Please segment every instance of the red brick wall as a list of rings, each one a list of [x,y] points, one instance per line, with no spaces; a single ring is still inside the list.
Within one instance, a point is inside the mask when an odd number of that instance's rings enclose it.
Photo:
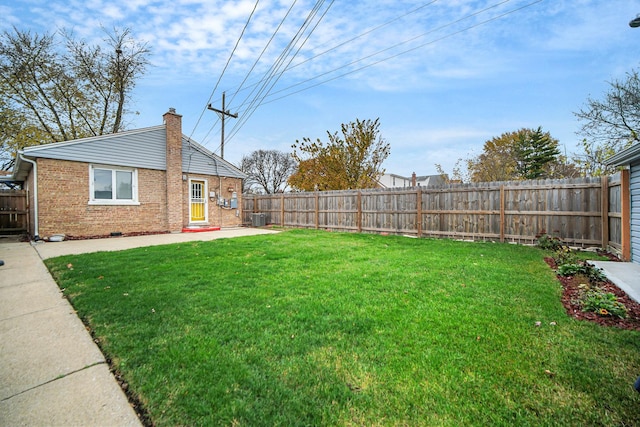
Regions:
[[[120,232],[124,234],[141,233],[153,233],[169,231],[167,220],[167,208],[165,171],[138,169],[138,188],[139,206],[89,205],[89,165],[85,163],[39,158],[38,163],[39,235],[46,238],[54,234],[65,234],[70,237],[106,236],[113,232]]]
[[[180,232],[183,226],[184,206],[182,202],[184,196],[183,192],[182,175],[182,137],[181,120],[182,116],[175,113],[175,110],[172,109],[163,116],[166,127],[166,162],[167,167],[166,180],[166,199],[168,202],[168,226],[170,231],[175,232]]]
[[[39,235],[43,238],[56,234],[64,234],[70,237],[81,238],[100,236],[107,236],[113,232],[120,232],[124,234],[171,232],[168,222],[167,195],[165,172],[146,169],[138,169],[138,194],[140,205],[136,206],[100,205],[89,205],[90,190],[89,175],[89,164],[86,163],[38,158]],[[240,179],[189,174],[186,181],[181,179],[182,207],[181,228],[189,225],[189,179],[207,180],[207,192],[216,192],[216,200],[208,200],[208,225],[226,227],[243,225],[240,216],[242,200]],[[238,209],[225,209],[216,203],[217,198],[231,199],[232,193],[230,188],[237,192],[238,200]],[[33,212],[33,203],[31,198],[30,203]],[[30,188],[30,197],[34,193]]]

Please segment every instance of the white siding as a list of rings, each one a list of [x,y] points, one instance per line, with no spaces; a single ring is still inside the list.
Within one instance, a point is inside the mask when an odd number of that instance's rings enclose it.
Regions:
[[[630,166],[630,182],[631,204],[631,254],[633,262],[640,264],[640,163],[635,163]]]

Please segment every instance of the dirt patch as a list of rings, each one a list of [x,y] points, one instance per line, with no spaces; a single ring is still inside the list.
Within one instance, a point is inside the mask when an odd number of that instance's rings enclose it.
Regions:
[[[616,296],[618,301],[626,307],[628,315],[624,320],[614,316],[604,316],[591,312],[586,312],[582,311],[579,303],[580,290],[579,285],[585,282],[583,278],[572,276],[564,276],[556,275],[563,287],[562,303],[569,315],[577,319],[594,322],[604,326],[616,327],[621,329],[640,330],[640,304],[631,298],[622,290],[609,281],[600,282],[597,286],[606,292],[610,292]],[[557,267],[553,258],[548,257],[544,260],[554,271]]]

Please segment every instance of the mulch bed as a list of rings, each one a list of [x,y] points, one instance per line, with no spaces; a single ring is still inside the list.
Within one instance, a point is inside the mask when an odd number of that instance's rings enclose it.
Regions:
[[[583,278],[575,276],[564,276],[556,275],[563,287],[562,303],[569,315],[577,319],[594,322],[604,326],[614,327],[631,330],[640,330],[640,304],[629,297],[626,293],[609,281],[604,281],[597,285],[604,291],[616,295],[618,301],[626,307],[629,316],[623,320],[613,316],[604,316],[591,312],[586,312],[582,311],[579,303],[579,285],[586,282]],[[545,261],[552,269],[556,270],[557,266],[554,259],[546,256]]]

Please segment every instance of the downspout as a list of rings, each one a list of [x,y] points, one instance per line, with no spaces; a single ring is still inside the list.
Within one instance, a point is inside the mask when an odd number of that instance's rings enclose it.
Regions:
[[[34,196],[34,240],[36,241],[40,240],[39,233],[38,218],[38,191],[37,168],[37,162],[24,157],[22,153],[20,153],[19,156],[21,160],[32,164],[34,173],[34,192],[33,190]]]

